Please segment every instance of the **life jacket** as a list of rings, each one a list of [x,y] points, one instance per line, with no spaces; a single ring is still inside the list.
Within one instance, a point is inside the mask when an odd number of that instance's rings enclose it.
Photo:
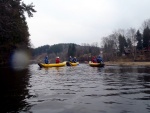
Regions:
[[[56,58],[56,63],[60,63],[60,59],[58,58]]]
[[[45,57],[45,62],[44,60],[45,64],[48,64],[48,59],[49,58]]]
[[[92,57],[92,62],[95,63],[96,63],[96,58],[94,57]]]

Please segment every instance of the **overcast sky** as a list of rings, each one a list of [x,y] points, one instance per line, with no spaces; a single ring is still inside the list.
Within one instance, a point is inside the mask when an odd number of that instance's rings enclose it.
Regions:
[[[25,0],[23,1],[27,4],[34,2],[32,3],[36,6],[33,8],[37,11],[32,18],[27,18],[27,21],[29,29],[31,43],[32,43],[34,47],[37,47],[45,45],[51,45],[61,43],[74,43],[78,44],[87,43],[91,44],[97,42],[100,44],[102,38],[109,35],[114,31],[120,29],[128,29],[132,27],[133,28],[139,29],[144,21],[148,19],[150,19],[150,0]]]

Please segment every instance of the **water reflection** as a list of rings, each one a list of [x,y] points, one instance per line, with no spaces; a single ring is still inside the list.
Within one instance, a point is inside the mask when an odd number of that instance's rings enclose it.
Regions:
[[[150,81],[149,68],[141,67],[108,67],[110,68],[105,69],[105,73],[108,73],[104,76],[103,80],[104,84],[107,88],[104,90],[109,90],[113,92],[112,94],[109,92],[111,95],[111,97],[113,93],[113,96],[115,91],[115,95],[119,95],[125,98],[136,100],[150,100],[150,95],[149,97],[150,91]],[[134,94],[134,98],[133,96]]]
[[[21,71],[14,71],[8,68],[0,68],[0,81],[1,91],[0,95],[1,99],[1,113],[3,112],[3,113],[7,112],[16,113],[20,111],[28,111],[30,108],[31,107],[29,103],[26,102],[26,98],[30,98],[28,87],[30,86],[29,81],[29,76],[30,78],[29,71],[30,70],[26,69]]]
[[[134,66],[107,66],[107,68],[105,70],[106,73],[150,73],[150,67],[146,67],[140,66],[142,67],[139,66],[135,67],[137,66],[132,67]]]
[[[64,67],[54,67],[42,68],[38,67],[38,70],[42,70],[40,71],[44,73],[42,74],[49,75],[50,74],[54,75],[54,73],[57,75],[64,75],[62,74],[64,70]]]

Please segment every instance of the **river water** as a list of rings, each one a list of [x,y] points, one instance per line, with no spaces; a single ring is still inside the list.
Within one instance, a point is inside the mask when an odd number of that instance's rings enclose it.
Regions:
[[[0,113],[149,113],[150,111],[150,67],[130,67],[110,66],[106,66],[103,68],[91,67],[86,64],[80,64],[79,66],[73,67],[47,68],[41,68],[36,64],[31,64],[27,69],[20,71],[14,71],[10,69],[6,68],[0,68],[0,83],[1,91],[0,95],[1,99]]]

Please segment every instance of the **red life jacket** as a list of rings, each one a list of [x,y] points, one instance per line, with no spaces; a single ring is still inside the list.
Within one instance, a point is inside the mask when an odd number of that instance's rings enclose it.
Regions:
[[[56,63],[60,63],[60,59],[58,58],[56,58]]]

